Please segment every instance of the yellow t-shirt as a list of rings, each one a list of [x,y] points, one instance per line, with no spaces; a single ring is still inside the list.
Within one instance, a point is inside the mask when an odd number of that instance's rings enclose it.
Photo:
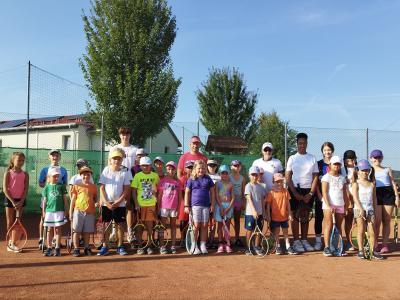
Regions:
[[[157,201],[156,196],[157,185],[159,181],[159,177],[157,173],[153,172],[146,174],[142,172],[138,172],[134,177],[130,186],[137,189],[137,198],[139,206],[142,207],[155,206]]]
[[[81,184],[77,185],[74,185],[71,191],[71,195],[76,195],[75,206],[74,208],[80,211],[83,211],[89,214],[94,214],[95,212],[95,204],[97,197],[97,188],[95,184],[89,184],[87,185]]]

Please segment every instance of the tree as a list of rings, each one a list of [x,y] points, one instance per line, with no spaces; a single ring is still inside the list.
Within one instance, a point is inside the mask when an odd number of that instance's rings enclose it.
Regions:
[[[274,147],[274,157],[278,158],[283,164],[285,161],[285,122],[281,120],[276,112],[272,111],[271,113],[262,113],[258,116],[257,123],[257,129],[255,133],[255,137],[249,147],[249,153],[255,155],[261,153],[261,148],[264,142],[271,142]],[[296,131],[288,127],[288,137],[287,141],[288,151],[288,156],[294,154],[296,151]]]
[[[118,140],[117,127],[128,126],[132,131],[132,136],[136,144],[143,145],[148,137],[154,136],[169,124],[174,116],[177,104],[177,90],[182,80],[174,78],[171,59],[169,53],[176,36],[176,22],[175,17],[171,15],[171,10],[164,0],[93,0],[89,17],[84,12],[82,17],[87,41],[86,53],[79,62],[92,97],[96,100],[96,108],[88,106],[88,115],[97,126],[102,114],[104,115],[104,136],[106,142],[114,142]]]
[[[212,67],[206,82],[202,84],[202,89],[198,89],[196,93],[198,102],[200,109],[200,120],[210,134],[224,136],[236,136],[241,137],[248,142],[252,140],[256,125],[255,110],[258,95],[253,92],[247,91],[247,87],[244,81],[243,76],[235,67],[232,72],[229,68],[218,69]]]

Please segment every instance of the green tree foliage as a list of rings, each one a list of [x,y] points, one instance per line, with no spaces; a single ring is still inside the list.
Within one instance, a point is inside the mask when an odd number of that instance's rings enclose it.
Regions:
[[[169,53],[176,36],[176,20],[165,0],[93,0],[89,16],[84,13],[82,17],[87,41],[86,53],[80,61],[82,70],[92,97],[96,100],[96,108],[88,106],[89,115],[98,127],[101,114],[104,114],[104,134],[106,142],[114,142],[118,140],[117,127],[124,126],[131,128],[134,142],[140,145],[144,144],[146,139],[157,134],[170,123],[174,116],[177,104],[177,90],[181,82],[180,78],[175,80]]]
[[[255,137],[249,147],[249,153],[255,155],[262,153],[261,150],[263,143],[267,142],[271,142],[274,147],[274,152],[273,156],[279,159],[283,164],[285,160],[285,122],[281,120],[276,112],[272,111],[271,113],[261,113],[257,120],[257,129],[255,135]],[[293,130],[288,127],[288,137],[287,141],[288,151],[288,156],[294,154],[296,151],[296,137],[297,131]]]
[[[236,136],[241,137],[248,142],[252,140],[256,125],[255,110],[258,94],[248,91],[243,78],[243,74],[239,73],[237,69],[230,70],[229,68],[220,69],[212,68],[206,82],[202,84],[202,89],[197,89],[197,98],[200,109],[200,120],[210,134],[222,136]]]

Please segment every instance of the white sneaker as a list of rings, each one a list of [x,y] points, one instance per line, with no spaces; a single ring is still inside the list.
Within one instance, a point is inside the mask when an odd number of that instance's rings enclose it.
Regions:
[[[199,251],[201,250],[197,247],[196,247],[193,253],[193,255],[198,255],[202,253],[202,251]]]
[[[320,240],[316,240],[314,247],[314,250],[317,251],[321,251],[322,249],[322,241]]]
[[[202,254],[207,254],[208,252],[208,251],[205,244],[202,244],[201,243],[200,248]]]
[[[305,251],[309,252],[314,251],[314,247],[311,246],[307,240],[301,240],[301,242],[305,250]]]
[[[295,240],[293,243],[293,248],[295,252],[301,253],[305,252],[305,249],[304,249],[302,244],[300,240]]]

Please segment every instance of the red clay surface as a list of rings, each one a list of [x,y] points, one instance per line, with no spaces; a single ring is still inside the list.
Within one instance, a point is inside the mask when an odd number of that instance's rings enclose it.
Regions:
[[[397,251],[390,253],[384,261],[369,261],[359,260],[352,254],[347,257],[333,258],[325,258],[320,251],[294,256],[285,256],[268,255],[263,258],[250,257],[238,252],[229,255],[212,253],[204,256],[189,256],[182,250],[176,255],[142,255],[133,254],[123,257],[115,254],[105,257],[74,257],[67,255],[64,248],[62,257],[44,257],[37,249],[36,218],[25,216],[24,223],[28,231],[34,234],[23,254],[7,252],[4,240],[0,244],[0,299],[28,298],[32,299],[49,298],[78,298],[103,299],[114,298],[163,299],[167,298],[189,299],[212,299],[224,297],[230,299],[374,299],[399,299],[400,244],[395,246]],[[4,238],[4,230],[5,226],[3,217],[0,234]]]

